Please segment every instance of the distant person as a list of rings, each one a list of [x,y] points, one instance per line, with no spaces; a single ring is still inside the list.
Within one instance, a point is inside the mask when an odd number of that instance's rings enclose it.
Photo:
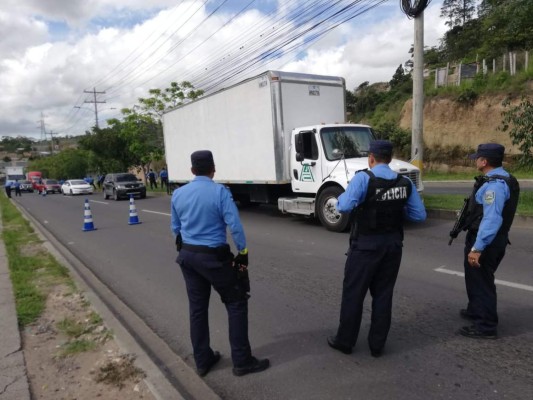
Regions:
[[[268,368],[270,364],[268,359],[258,359],[252,356],[248,335],[248,314],[249,282],[247,273],[248,261],[248,253],[244,232],[237,209],[230,193],[223,185],[214,182],[215,167],[212,153],[207,150],[193,152],[191,156],[192,172],[196,177],[188,184],[174,191],[171,202],[171,229],[176,237],[176,244],[179,254],[176,262],[180,265],[186,285],[189,302],[190,318],[190,333],[198,376],[205,376],[220,359],[220,353],[210,347],[208,310],[212,286],[217,291],[227,310],[229,326],[229,337],[233,367],[233,374],[237,376],[260,372]],[[234,258],[226,238],[226,228],[228,227],[239,254]]]
[[[161,188],[165,187],[167,191],[167,193],[169,193],[168,180],[168,173],[166,169],[164,168],[162,168],[159,174],[159,175],[161,182]]]
[[[150,168],[148,175],[148,179],[150,184],[150,188],[152,189],[155,187],[157,190],[157,184],[156,179],[157,177],[155,172],[151,169]]]
[[[19,181],[17,179],[13,185],[15,189],[15,196],[21,196],[21,186]]]
[[[504,169],[502,165],[505,150],[504,146],[495,143],[479,144],[476,153],[468,157],[475,160],[476,168],[484,175],[476,180],[467,213],[467,234],[465,239],[464,258],[465,283],[468,300],[467,307],[461,310],[459,315],[473,324],[462,328],[457,333],[469,338],[480,339],[496,339],[498,322],[497,305],[497,296],[495,282],[495,273],[505,254],[507,245],[509,244],[508,235],[517,207],[520,189],[517,180]]]
[[[89,176],[88,176],[84,178],[84,181],[92,186],[96,191],[96,187],[94,183],[94,178],[93,178]]]
[[[5,191],[8,198],[11,198],[12,182],[10,181],[6,181],[5,186]]]
[[[97,182],[99,190],[100,188],[101,190],[105,177],[105,175],[103,174],[98,177],[98,182]]]

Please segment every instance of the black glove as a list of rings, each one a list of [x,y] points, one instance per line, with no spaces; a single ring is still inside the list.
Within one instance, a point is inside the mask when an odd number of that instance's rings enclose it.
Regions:
[[[239,253],[234,259],[234,265],[238,267],[242,266],[247,267],[248,265],[248,253],[244,254]]]
[[[179,252],[182,248],[183,241],[182,240],[181,234],[178,234],[176,237],[175,242],[176,246],[176,250]]]

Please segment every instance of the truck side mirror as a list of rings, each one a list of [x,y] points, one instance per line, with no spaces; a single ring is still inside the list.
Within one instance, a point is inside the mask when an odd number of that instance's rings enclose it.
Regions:
[[[296,160],[297,162],[301,162],[304,160],[303,149],[304,151],[303,135],[300,133],[295,135],[295,144]]]
[[[298,134],[296,135],[295,136],[295,150],[297,154],[303,152],[304,145],[303,142],[303,136],[302,134]]]

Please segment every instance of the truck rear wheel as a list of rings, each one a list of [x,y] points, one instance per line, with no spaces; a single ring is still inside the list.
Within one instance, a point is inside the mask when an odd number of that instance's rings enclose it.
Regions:
[[[332,186],[323,190],[319,196],[316,208],[316,212],[321,223],[328,230],[336,232],[342,232],[347,229],[349,222],[349,214],[342,214],[337,211],[336,204],[338,198],[344,191],[339,187]]]

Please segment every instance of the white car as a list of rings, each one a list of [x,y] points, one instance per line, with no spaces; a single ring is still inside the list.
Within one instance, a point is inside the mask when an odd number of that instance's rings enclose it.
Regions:
[[[93,186],[83,180],[66,180],[61,187],[61,192],[65,195],[90,194],[94,193],[93,192]]]

